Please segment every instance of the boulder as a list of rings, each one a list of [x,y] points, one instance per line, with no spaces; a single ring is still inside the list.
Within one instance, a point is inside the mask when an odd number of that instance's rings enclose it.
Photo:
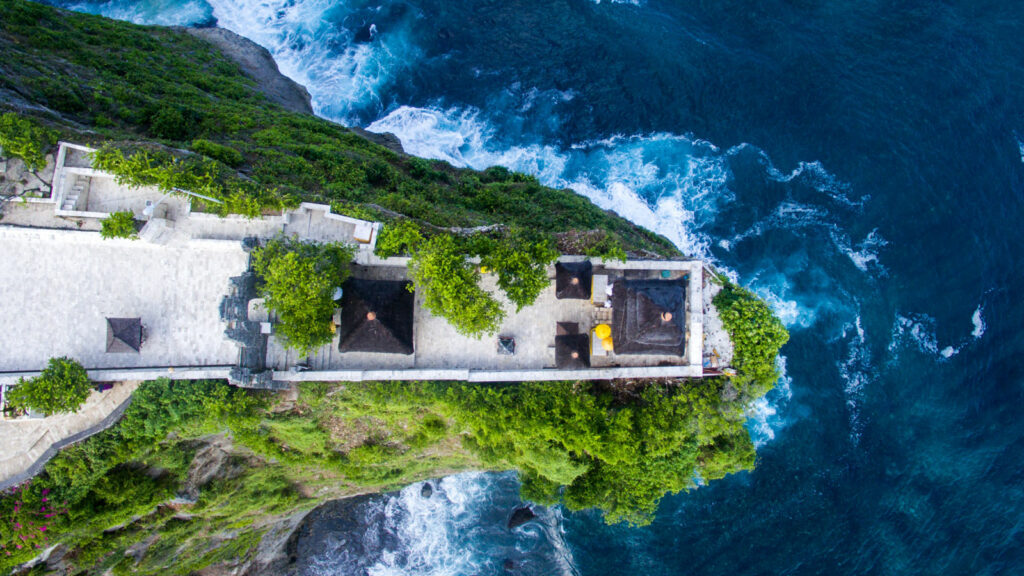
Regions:
[[[433,492],[433,487],[429,482],[425,482],[421,489],[421,495],[424,499],[428,499],[432,496]]]
[[[508,529],[511,530],[528,522],[535,518],[535,514],[529,506],[522,506],[516,508],[513,512],[508,522]]]

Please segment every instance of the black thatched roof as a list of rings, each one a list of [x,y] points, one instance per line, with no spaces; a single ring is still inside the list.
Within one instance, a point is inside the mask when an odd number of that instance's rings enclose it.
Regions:
[[[414,294],[409,291],[410,282],[355,279],[351,279],[344,284],[339,342],[339,351],[344,352],[371,352],[409,354],[414,353],[413,334],[413,318]]]
[[[614,283],[612,300],[613,312],[612,334],[615,354],[650,354],[683,355],[685,348],[685,302],[686,284],[684,280],[619,280]]]
[[[588,260],[580,262],[559,262],[555,263],[556,277],[556,299],[589,299],[591,296],[593,269],[591,262]]]
[[[555,339],[556,355],[556,367],[562,369],[580,369],[590,367],[589,336],[586,334],[557,335]]]
[[[106,353],[139,353],[141,348],[143,340],[141,318],[107,318]]]

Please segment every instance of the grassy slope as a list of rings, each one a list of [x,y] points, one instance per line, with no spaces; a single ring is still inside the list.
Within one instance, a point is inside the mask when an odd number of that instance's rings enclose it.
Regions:
[[[342,210],[369,217],[397,213],[437,226],[472,226],[502,223],[550,233],[601,229],[619,236],[627,251],[673,256],[678,253],[667,240],[599,208],[573,192],[540,186],[534,178],[496,169],[479,172],[399,154],[365,140],[341,126],[315,117],[289,112],[267,101],[237,67],[209,43],[173,29],[140,26],[61,10],[20,0],[0,0],[0,110],[17,106],[61,130],[67,138],[98,144],[112,142],[130,148],[157,143],[182,151],[191,147],[214,156],[229,185],[258,198],[265,208],[278,208],[300,199],[337,203]],[[232,149],[219,152],[195,141],[206,140]]]

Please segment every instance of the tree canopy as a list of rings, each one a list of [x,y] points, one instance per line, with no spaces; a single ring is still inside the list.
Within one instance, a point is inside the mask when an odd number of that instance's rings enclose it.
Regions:
[[[698,479],[707,481],[753,467],[755,452],[744,422],[743,406],[723,399],[723,379],[709,379],[674,383],[649,382],[616,384],[600,383],[530,382],[507,386],[468,385],[459,383],[375,383],[366,392],[391,407],[405,403],[436,412],[456,421],[464,431],[463,444],[489,467],[521,471],[523,497],[543,504],[562,502],[573,510],[593,508],[604,510],[608,523],[625,522],[641,525],[649,522],[663,495],[694,487]]]
[[[476,337],[497,332],[506,316],[498,302],[479,286],[480,275],[476,267],[467,261],[465,252],[453,236],[441,234],[421,243],[414,253],[409,265],[410,276],[423,297],[424,306],[433,313],[446,319],[460,334]]]
[[[262,280],[259,290],[268,308],[279,316],[277,331],[286,346],[306,355],[332,340],[331,320],[335,306],[333,299],[334,290],[342,285],[350,275],[349,265],[354,253],[354,247],[338,244],[324,244],[306,243],[280,236],[253,252],[253,268]]]
[[[50,358],[47,366],[39,376],[29,380],[21,379],[18,386],[8,394],[9,401],[16,407],[32,409],[48,415],[75,412],[85,401],[91,393],[91,383],[85,369],[75,360],[66,357]]]
[[[732,283],[727,283],[713,301],[734,346],[734,364],[740,374],[734,380],[747,400],[752,400],[763,395],[772,388],[779,375],[775,363],[779,350],[789,339],[788,332],[780,320],[765,303],[749,291]]]

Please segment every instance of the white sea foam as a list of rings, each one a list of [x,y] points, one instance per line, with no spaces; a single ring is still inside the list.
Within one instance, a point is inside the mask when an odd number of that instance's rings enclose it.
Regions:
[[[936,335],[936,322],[934,318],[925,314],[912,314],[905,316],[897,313],[888,349],[896,358],[900,347],[910,345],[925,353],[933,355],[941,355]]]
[[[859,313],[854,322],[844,326],[842,338],[847,341],[847,354],[845,358],[837,362],[837,369],[845,384],[844,389],[850,429],[850,439],[854,445],[858,444],[863,430],[864,424],[861,414],[861,408],[865,388],[875,379],[875,372],[872,367],[870,351],[868,347],[866,334],[861,322]]]
[[[760,447],[773,440],[778,432],[788,423],[778,412],[792,399],[792,378],[787,374],[785,357],[780,355],[776,363],[780,373],[780,378],[774,389],[751,404],[747,411],[748,427],[755,447]]]
[[[266,0],[259,2],[248,0],[208,0],[219,25],[251,39],[269,50],[277,62],[282,73],[307,87],[312,97],[314,109],[319,115],[348,124],[357,123],[356,112],[370,106],[382,111],[381,95],[396,75],[414,65],[422,55],[420,50],[410,39],[409,31],[402,24],[391,30],[373,25],[372,43],[353,42],[354,32],[342,25],[349,13],[346,4],[340,4],[335,0]]]
[[[448,161],[454,165],[480,169],[496,165],[535,175],[546,185],[568,188],[590,199],[602,208],[614,210],[627,219],[666,236],[686,253],[707,256],[711,239],[699,232],[702,223],[713,219],[718,204],[729,200],[732,196],[726,185],[728,170],[717,149],[707,143],[669,134],[612,138],[576,144],[564,150],[548,145],[505,145],[478,110],[403,107],[396,109],[367,127],[369,131],[394,133],[401,139],[404,148],[412,154]]]
[[[979,339],[984,335],[987,326],[983,318],[983,306],[979,305],[972,315],[972,319],[973,329],[971,334],[974,339]]]

